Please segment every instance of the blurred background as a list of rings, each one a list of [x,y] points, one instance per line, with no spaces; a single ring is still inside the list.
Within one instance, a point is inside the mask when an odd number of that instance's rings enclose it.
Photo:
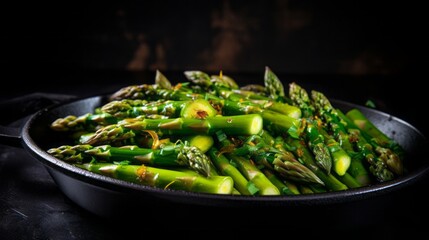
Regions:
[[[41,74],[59,69],[124,71],[171,70],[197,69],[212,71],[262,73],[264,66],[270,66],[275,72],[293,74],[393,75],[414,73],[424,65],[418,59],[423,59],[427,51],[427,37],[423,34],[427,28],[427,18],[423,13],[423,9],[415,3],[409,4],[378,1],[304,1],[290,0],[250,1],[240,0],[194,1],[189,0],[177,1],[131,1],[111,3],[91,3],[79,4],[72,2],[57,4],[34,3],[2,7],[1,51],[0,58],[2,69],[12,68],[19,71],[39,70]],[[43,75],[35,76],[43,81]]]
[[[173,82],[184,81],[183,70],[200,70],[216,74],[221,70],[242,84],[250,82],[262,83],[264,67],[268,66],[285,82],[298,81],[308,88],[316,88],[329,96],[363,104],[369,99],[375,102],[378,107],[415,123],[409,103],[420,98],[425,91],[420,82],[425,79],[424,71],[427,65],[428,39],[425,33],[429,26],[423,7],[414,2],[410,3],[386,1],[313,1],[281,0],[255,1],[235,0],[201,1],[184,0],[180,1],[156,1],[87,2],[35,3],[2,3],[0,18],[0,71],[4,87],[0,88],[1,100],[35,92],[48,92],[90,95],[113,91],[122,86],[154,81],[154,70],[159,69]]]

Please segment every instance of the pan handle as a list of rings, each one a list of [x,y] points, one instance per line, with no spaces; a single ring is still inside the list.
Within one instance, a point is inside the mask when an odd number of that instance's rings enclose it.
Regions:
[[[0,124],[0,144],[4,144],[10,146],[17,147],[21,147],[21,129],[16,127],[9,127],[1,126]]]
[[[5,101],[0,104],[0,111],[6,113],[2,115],[0,122],[0,144],[2,144],[14,147],[22,147],[21,140],[21,136],[22,126],[30,116],[41,109],[62,103],[76,99],[79,97],[72,95],[37,92]]]

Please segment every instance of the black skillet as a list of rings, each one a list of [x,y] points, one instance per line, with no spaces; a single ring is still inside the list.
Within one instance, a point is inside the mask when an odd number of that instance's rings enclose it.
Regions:
[[[22,128],[0,127],[0,143],[11,145],[16,142],[45,166],[47,170],[62,192],[75,203],[87,210],[98,215],[105,216],[115,215],[128,210],[130,206],[137,206],[143,203],[151,203],[161,201],[169,203],[184,204],[191,206],[248,207],[268,207],[323,206],[350,202],[367,199],[397,190],[414,183],[428,173],[429,163],[424,153],[429,146],[426,139],[419,130],[403,120],[379,111],[339,100],[331,100],[334,106],[346,111],[352,108],[359,108],[375,125],[405,148],[406,152],[405,165],[407,172],[404,176],[388,182],[375,184],[371,186],[335,192],[290,196],[241,196],[219,195],[196,193],[173,190],[167,190],[134,184],[89,172],[73,166],[53,157],[45,151],[50,148],[69,143],[62,135],[49,129],[49,125],[56,119],[70,114],[79,116],[92,111],[97,107],[106,103],[107,96],[97,96],[83,99],[71,100],[42,109],[28,117]]]

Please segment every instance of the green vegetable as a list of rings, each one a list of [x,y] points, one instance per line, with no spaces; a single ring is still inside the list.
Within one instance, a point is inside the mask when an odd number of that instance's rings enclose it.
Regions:
[[[157,69],[154,84],[129,85],[111,94],[104,104],[81,116],[67,115],[51,122],[51,130],[70,137],[70,144],[49,148],[47,152],[60,160],[98,174],[152,187],[216,194],[241,195],[246,196],[316,194],[334,191],[343,191],[395,179],[406,171],[403,162],[404,151],[401,146],[381,131],[359,109],[351,109],[345,114],[335,108],[323,93],[312,89],[311,95],[294,81],[287,85],[267,66],[261,84],[250,84],[242,87],[230,76],[224,75],[221,70],[219,74],[211,75],[199,70],[185,71],[184,75],[187,80],[173,85],[164,74]]]

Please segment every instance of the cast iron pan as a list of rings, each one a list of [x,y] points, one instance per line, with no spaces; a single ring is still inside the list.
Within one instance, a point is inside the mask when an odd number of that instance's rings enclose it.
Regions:
[[[331,104],[345,111],[354,108],[360,109],[376,126],[403,146],[406,151],[404,162],[407,172],[404,176],[388,182],[375,184],[371,186],[334,192],[291,196],[237,196],[196,193],[174,190],[167,190],[134,184],[89,172],[73,166],[55,158],[48,154],[46,150],[52,147],[57,147],[63,144],[70,144],[69,140],[65,139],[62,135],[49,129],[49,125],[57,118],[72,114],[78,116],[90,112],[107,102],[107,96],[96,96],[88,98],[73,100],[42,109],[30,116],[21,129],[1,127],[0,138],[1,142],[7,144],[19,139],[21,146],[44,165],[62,192],[75,203],[87,210],[98,215],[109,216],[129,210],[129,206],[140,206],[144,203],[148,203],[161,201],[182,204],[201,206],[246,207],[281,207],[329,205],[361,200],[385,194],[414,183],[428,172],[429,162],[424,153],[429,147],[427,140],[419,130],[403,120],[382,112],[350,103],[333,99]]]

